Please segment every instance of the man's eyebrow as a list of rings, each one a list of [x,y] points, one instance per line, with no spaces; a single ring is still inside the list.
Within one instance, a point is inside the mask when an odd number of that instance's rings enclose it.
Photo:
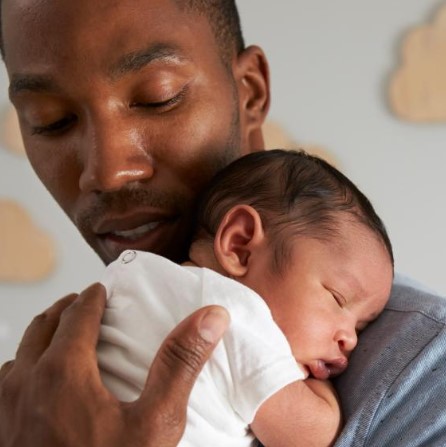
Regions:
[[[35,92],[53,92],[58,90],[56,85],[51,78],[45,76],[29,74],[12,74],[9,89],[9,96],[11,97],[20,93],[24,91]]]
[[[110,76],[113,78],[118,78],[128,73],[140,70],[149,64],[154,61],[180,61],[185,59],[177,47],[166,44],[156,44],[147,48],[129,53],[120,58],[116,63],[114,63],[110,70]]]
[[[128,73],[140,70],[147,65],[154,61],[182,61],[186,59],[177,47],[166,44],[156,44],[145,49],[132,52],[121,57],[117,62],[113,64],[109,71],[109,76],[113,79],[121,77]],[[9,88],[9,96],[11,97],[24,91],[35,92],[55,92],[59,90],[55,82],[50,78],[44,75],[24,74],[12,74]]]

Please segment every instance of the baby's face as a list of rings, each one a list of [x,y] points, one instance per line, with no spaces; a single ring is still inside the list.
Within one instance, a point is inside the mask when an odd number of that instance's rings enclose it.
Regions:
[[[389,256],[384,246],[369,229],[362,225],[350,222],[341,223],[340,235],[330,242],[300,237],[292,240],[292,256],[289,263],[281,274],[272,274],[268,264],[271,260],[267,255],[257,264],[255,276],[251,276],[250,287],[257,291],[266,301],[272,311],[273,317],[286,336],[291,346],[295,358],[307,368],[312,376],[323,379],[339,374],[348,366],[348,357],[357,344],[357,334],[382,311],[389,297],[393,276],[393,270]]]

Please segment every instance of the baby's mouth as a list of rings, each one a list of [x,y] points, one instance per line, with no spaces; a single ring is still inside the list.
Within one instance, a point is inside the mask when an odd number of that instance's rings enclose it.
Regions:
[[[339,358],[331,361],[327,363],[326,364],[330,372],[330,378],[336,377],[337,376],[344,372],[345,370],[348,366],[348,358],[346,357],[341,357]]]
[[[330,371],[325,362],[321,360],[316,360],[316,361],[310,364],[309,367],[311,374],[314,378],[321,380],[325,380],[329,378],[330,376]]]
[[[317,379],[324,380],[335,377],[339,375],[347,368],[348,364],[348,359],[344,357],[340,357],[340,358],[329,361],[317,360],[309,365],[308,366],[312,376]]]

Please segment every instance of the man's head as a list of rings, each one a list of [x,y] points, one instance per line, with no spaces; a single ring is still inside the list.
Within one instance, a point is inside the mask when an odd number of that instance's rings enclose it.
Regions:
[[[393,261],[392,248],[384,226],[366,197],[342,174],[324,161],[301,152],[275,150],[250,154],[234,162],[217,174],[204,196],[199,214],[196,241],[191,248],[191,258],[196,264],[216,270],[255,290],[266,301],[276,322],[287,337],[296,359],[307,367],[315,378],[325,379],[346,369],[349,355],[356,345],[358,332],[379,315],[388,299],[393,277]]]
[[[36,173],[88,242],[106,262],[110,262],[125,248],[148,250],[179,261],[187,254],[196,197],[214,174],[221,168],[240,155],[263,148],[261,126],[269,106],[268,68],[262,51],[257,46],[244,49],[236,8],[231,0],[168,0],[1,0],[3,53],[10,80],[10,97],[17,109],[26,150]]]

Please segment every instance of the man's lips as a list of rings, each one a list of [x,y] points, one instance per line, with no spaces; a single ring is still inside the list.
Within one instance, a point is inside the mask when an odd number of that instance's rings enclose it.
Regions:
[[[121,252],[126,249],[134,249],[148,251],[158,252],[168,239],[174,225],[177,221],[178,216],[169,216],[159,213],[143,213],[130,216],[109,218],[103,220],[93,228],[106,261],[109,262],[118,257]]]
[[[139,238],[158,227],[161,223],[161,221],[152,222],[145,224],[141,225],[135,228],[126,230],[118,230],[107,233],[111,236],[116,236],[124,239],[135,240]]]
[[[341,357],[336,359],[328,361],[317,360],[307,365],[308,369],[311,371],[311,375],[316,379],[325,380],[336,376],[340,374],[347,368],[348,364],[348,359],[345,357]]]
[[[101,236],[108,234],[113,234],[124,238],[128,237],[133,238],[139,234],[139,235],[152,230],[157,227],[161,223],[175,220],[178,216],[157,212],[139,212],[131,215],[113,216],[109,216],[102,219],[100,221],[93,225],[93,230],[96,235]]]

